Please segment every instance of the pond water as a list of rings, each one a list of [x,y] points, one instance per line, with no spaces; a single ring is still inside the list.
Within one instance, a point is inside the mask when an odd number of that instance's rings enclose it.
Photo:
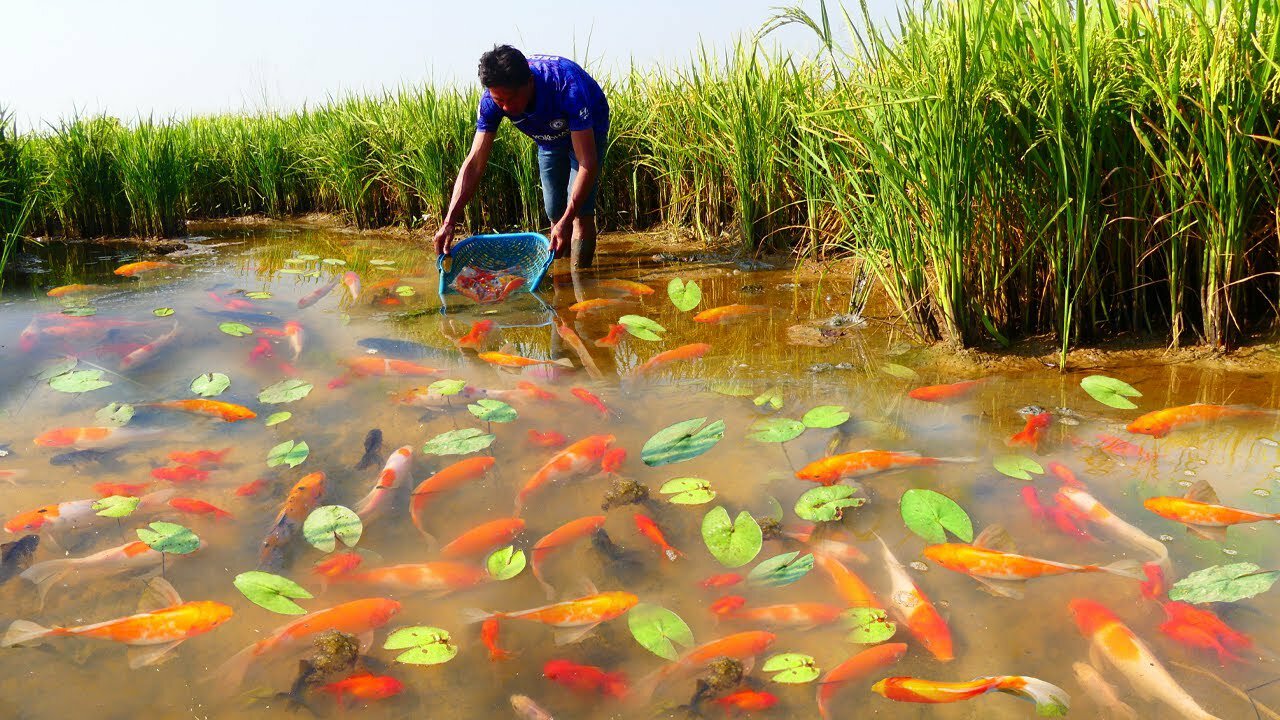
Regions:
[[[515,494],[560,450],[533,444],[529,431],[562,433],[570,442],[606,434],[627,456],[606,474],[598,458],[527,494],[513,540],[501,537],[454,561],[479,574],[490,551],[510,544],[525,550],[572,519],[600,515],[610,544],[584,533],[541,558],[540,569],[556,601],[619,590],[683,617],[698,645],[744,631],[770,631],[773,642],[748,655],[746,683],[699,699],[696,710],[717,716],[725,694],[774,707],[738,713],[816,718],[819,683],[772,683],[764,660],[779,653],[808,654],[823,674],[870,646],[851,642],[847,617],[806,629],[770,621],[857,604],[831,560],[865,580],[881,604],[912,603],[894,584],[875,536],[883,539],[950,629],[955,658],[943,663],[905,626],[889,641],[908,645],[900,661],[860,673],[835,691],[827,708],[832,718],[1010,718],[1035,716],[1035,706],[1000,692],[936,706],[895,702],[871,691],[874,682],[894,675],[953,682],[1003,674],[1038,677],[1071,695],[1072,717],[1109,717],[1101,699],[1071,669],[1092,654],[1067,605],[1080,597],[1098,601],[1118,615],[1202,707],[1221,718],[1255,717],[1254,708],[1224,684],[1247,690],[1277,679],[1276,592],[1205,606],[1255,643],[1221,667],[1218,655],[1160,631],[1166,615],[1135,579],[1099,572],[1030,579],[1021,598],[993,596],[967,574],[947,570],[922,553],[929,543],[906,528],[898,504],[905,490],[924,487],[948,496],[966,510],[976,531],[1002,525],[1023,555],[1083,565],[1152,560],[1152,554],[1056,507],[1060,476],[1048,471],[1026,483],[996,472],[992,460],[1012,454],[1069,469],[1095,499],[1170,552],[1169,584],[1205,567],[1250,561],[1270,571],[1280,563],[1280,530],[1272,521],[1235,525],[1222,542],[1201,539],[1143,507],[1145,498],[1182,495],[1195,480],[1208,480],[1226,506],[1279,513],[1280,439],[1273,415],[1215,422],[1157,439],[1124,430],[1142,412],[1197,402],[1279,408],[1280,375],[1146,362],[1103,370],[1141,390],[1140,410],[1111,410],[1083,392],[1080,374],[1026,366],[990,375],[952,403],[909,398],[913,387],[962,381],[935,350],[913,347],[885,322],[830,319],[848,312],[848,282],[712,263],[662,262],[625,239],[605,243],[598,269],[574,277],[559,268],[536,300],[526,295],[484,311],[450,297],[451,313],[440,314],[434,259],[421,245],[354,234],[283,227],[212,232],[170,267],[123,278],[111,272],[127,262],[161,259],[134,247],[85,245],[26,248],[10,270],[0,316],[0,404],[0,507],[6,523],[32,509],[99,496],[97,483],[149,484],[143,493],[168,491],[120,521],[93,517],[9,533],[4,540],[39,534],[34,563],[91,555],[138,539],[135,530],[157,520],[181,524],[202,538],[201,550],[164,557],[164,575],[184,601],[217,601],[235,612],[224,624],[177,645],[166,662],[131,670],[123,644],[95,638],[51,637],[43,644],[0,649],[0,715],[7,718],[286,717],[301,712],[281,698],[312,649],[310,638],[258,658],[238,687],[221,668],[230,657],[296,619],[252,604],[231,581],[259,567],[263,542],[296,482],[323,471],[323,503],[356,508],[396,447],[412,449],[411,470],[388,494],[387,511],[364,524],[359,573],[391,565],[442,562],[441,545],[484,523],[512,517]],[[299,604],[310,613],[366,597],[395,600],[400,610],[384,622],[359,617],[359,631],[375,625],[367,667],[404,685],[388,700],[348,700],[349,710],[370,717],[518,717],[510,696],[526,695],[556,718],[687,717],[702,666],[671,672],[651,694],[646,678],[669,664],[634,640],[626,615],[605,621],[579,641],[556,646],[554,628],[531,620],[502,619],[498,643],[515,657],[493,662],[469,609],[512,612],[548,604],[548,594],[528,569],[512,579],[417,593],[340,576],[329,584],[312,567],[327,555],[307,543],[300,530],[283,541],[284,562],[269,568],[311,591]],[[74,568],[50,581],[45,599],[29,579],[10,576],[0,587],[0,625],[80,626],[132,615],[158,554],[149,563]],[[806,535],[793,507],[816,484],[797,479],[795,470],[830,455],[865,450],[915,451],[929,457],[971,459],[844,481],[868,501]],[[750,563],[731,569],[718,562],[701,536],[704,515],[717,506],[750,513],[766,526],[782,510],[782,537],[769,532]],[[724,439],[692,459],[650,468],[641,449],[656,432],[691,417],[724,421]],[[515,408],[515,421],[487,424],[464,407],[480,397],[473,389],[432,409],[403,403],[406,392],[442,379],[460,379]],[[403,665],[383,644],[390,631],[413,625],[445,629],[459,652],[443,665]],[[750,569],[783,552],[827,552],[821,565],[789,585],[749,582],[704,590],[706,578]],[[410,520],[408,492],[449,464],[482,455],[496,459],[489,473],[430,496],[418,520],[439,542],[429,543]],[[206,373],[224,373],[231,385],[213,399],[248,407],[257,417],[234,422],[144,404],[196,398],[191,383]],[[810,428],[783,444],[749,438],[766,418],[799,419],[815,406],[840,406],[852,417],[837,428]],[[621,699],[543,677],[551,659],[624,673],[631,690]],[[135,416],[92,454],[83,438],[47,447],[52,430],[104,425],[97,413],[112,402],[134,405]],[[478,319],[496,322],[482,349],[569,362],[512,370],[483,361],[453,344]],[[466,456],[426,454],[423,445],[441,433],[469,428],[496,436],[490,446]],[[1095,666],[1140,717],[1179,716],[1141,693],[1095,651]],[[673,504],[657,490],[673,478],[703,478],[717,495],[705,504]],[[656,343],[622,331],[615,347],[595,346],[623,314],[648,317],[666,330]],[[1029,405],[1050,413],[1037,447],[1009,447]],[[648,487],[652,501],[602,510],[602,498],[623,478]],[[170,453],[225,450],[203,478],[183,478]],[[85,392],[59,392],[49,374],[98,370],[109,385]],[[703,297],[695,311],[682,312],[668,299],[667,284],[674,277],[698,282]],[[305,397],[279,405],[260,401],[261,390],[290,378],[315,386]],[[271,449],[292,439],[310,450],[298,466],[267,467]],[[659,353],[695,343],[710,344],[704,356],[636,369]],[[724,324],[694,322],[694,313],[737,303],[753,311]],[[306,309],[297,302],[350,271],[361,279],[357,299],[342,282]],[[676,551],[674,562],[636,526],[638,512],[649,517]],[[299,696],[316,715],[340,715],[332,695],[312,690]],[[562,318],[584,342],[594,373],[555,329]],[[372,365],[406,373],[414,368],[377,360],[400,360],[440,371],[424,376],[371,375]],[[382,431],[375,466],[357,470],[372,429]],[[1280,708],[1279,682],[1253,691],[1256,701]],[[630,297],[607,280],[641,282],[655,293]],[[594,297],[623,300],[585,313],[568,308]],[[55,299],[45,292],[72,283],[100,286]],[[827,606],[754,614],[753,608],[799,603]],[[607,406],[605,414],[570,391],[586,389]],[[1032,512],[1026,487],[1034,487],[1045,512]],[[179,329],[152,354],[136,350]],[[232,516],[195,513],[207,502]]]

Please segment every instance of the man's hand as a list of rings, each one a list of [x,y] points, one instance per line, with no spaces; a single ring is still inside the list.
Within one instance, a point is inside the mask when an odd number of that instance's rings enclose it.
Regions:
[[[571,246],[572,231],[573,225],[572,220],[568,220],[562,219],[552,227],[550,236],[551,248],[556,258],[564,257]]]
[[[455,227],[455,223],[446,221],[442,225],[434,236],[434,244],[437,255],[448,255],[452,246]]]

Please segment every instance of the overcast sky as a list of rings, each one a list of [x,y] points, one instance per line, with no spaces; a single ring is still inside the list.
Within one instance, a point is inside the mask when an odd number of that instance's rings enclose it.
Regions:
[[[523,50],[589,59],[593,71],[603,74],[630,64],[683,63],[701,40],[713,48],[726,48],[736,36],[752,33],[784,0],[649,0],[645,2],[562,0],[554,3],[494,1],[285,0],[4,0],[0,15],[6,27],[0,53],[0,106],[14,113],[23,127],[71,115],[74,110],[110,113],[130,119],[140,113],[167,116],[265,108],[292,108],[337,94],[425,82],[474,82],[477,56],[497,42],[510,42]],[[812,32],[796,28],[775,35],[777,43],[805,52],[813,48]],[[897,0],[867,0],[874,15],[890,13]],[[804,0],[805,6],[816,13],[818,0]]]

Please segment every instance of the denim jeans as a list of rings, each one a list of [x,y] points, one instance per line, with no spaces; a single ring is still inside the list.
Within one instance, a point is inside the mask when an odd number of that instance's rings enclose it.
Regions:
[[[545,210],[549,219],[553,224],[561,219],[566,209],[571,191],[576,179],[579,165],[571,144],[561,147],[548,149],[539,147],[537,153]],[[596,181],[579,210],[579,216],[594,216],[596,195],[599,184],[599,175]],[[597,152],[597,167],[602,169],[607,142],[608,130],[594,132]]]

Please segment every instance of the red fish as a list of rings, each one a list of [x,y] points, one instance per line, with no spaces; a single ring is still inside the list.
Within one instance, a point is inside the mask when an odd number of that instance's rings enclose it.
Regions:
[[[614,435],[593,435],[580,440],[554,455],[545,465],[536,472],[518,493],[515,508],[515,515],[519,515],[529,497],[536,491],[550,484],[584,475],[597,465],[615,440]]]
[[[170,461],[176,464],[194,466],[216,466],[222,462],[233,449],[229,447],[220,451],[204,450],[204,449],[191,452],[174,451],[167,456]]]
[[[188,514],[205,515],[211,514],[216,519],[232,519],[234,515],[203,500],[182,497],[170,499],[169,505],[178,510]]]
[[[481,625],[481,640],[489,651],[491,662],[505,661],[514,658],[514,654],[510,651],[504,649],[499,646],[499,618],[495,616],[487,619]]]
[[[973,380],[939,385],[926,386],[913,389],[908,393],[908,397],[921,401],[937,403],[948,403],[961,401],[969,398],[982,381],[978,380]]]
[[[1057,477],[1066,485],[1078,488],[1085,489],[1086,485],[1077,479],[1073,471],[1061,463],[1057,462],[1050,462],[1046,466],[1050,473]]]
[[[255,496],[268,486],[266,479],[258,479],[239,486],[235,491],[236,496],[241,497],[250,497]]]
[[[194,482],[205,482],[208,478],[210,472],[188,465],[181,465],[174,467],[164,467],[154,468],[151,472],[151,476],[157,479],[180,484]]]
[[[543,673],[546,678],[558,683],[575,692],[582,694],[591,694],[598,693],[621,699],[625,697],[628,691],[626,675],[620,672],[610,673],[598,667],[576,664],[566,660],[550,660],[544,666]]]
[[[1106,454],[1140,460],[1152,460],[1156,456],[1143,448],[1118,437],[1106,434],[1097,434],[1096,438],[1099,442],[1097,448]]]
[[[152,483],[139,483],[135,484],[125,483],[97,483],[92,486],[93,491],[103,497],[117,496],[132,497],[137,497],[142,495],[146,489],[150,487]]]
[[[627,457],[627,453],[625,449],[621,448],[612,448],[604,454],[601,460],[601,468],[603,473],[616,474],[621,468]]]
[[[665,555],[671,561],[675,561],[684,555],[669,544],[661,530],[653,519],[638,512],[634,517],[634,522],[641,535],[655,544]]]
[[[1009,439],[1007,444],[1012,447],[1028,447],[1035,451],[1039,451],[1039,445],[1045,430],[1051,425],[1053,417],[1049,411],[1027,416],[1024,428]]]
[[[1074,508],[1065,508],[1057,505],[1046,507],[1041,503],[1037,490],[1033,485],[1027,485],[1022,488],[1021,493],[1024,503],[1036,519],[1052,523],[1057,529],[1067,535],[1080,539],[1086,539],[1091,536],[1073,520],[1071,512]]]
[[[554,401],[558,399],[557,395],[540,387],[529,381],[519,381],[516,386],[518,390],[528,395],[531,399],[545,401]]]
[[[625,326],[620,324],[612,324],[609,329],[608,334],[601,338],[594,341],[594,344],[598,347],[615,347],[625,333]]]
[[[1233,629],[1210,610],[1198,608],[1183,602],[1166,602],[1162,605],[1168,620],[1158,627],[1162,633],[1181,644],[1198,649],[1212,650],[1217,653],[1220,663],[1225,665],[1228,660],[1243,661],[1235,652],[1250,649],[1254,644],[1248,636]]]
[[[259,338],[256,345],[249,353],[249,361],[254,362],[263,358],[269,358],[273,357],[271,343],[265,338]]]
[[[362,564],[363,559],[357,552],[345,552],[334,554],[316,563],[312,568],[312,573],[325,578],[334,578],[349,574]]]
[[[714,702],[730,711],[734,710],[746,712],[769,710],[778,704],[779,698],[775,695],[766,691],[758,691],[747,688],[743,688],[723,697],[717,698]]]
[[[564,446],[567,442],[567,437],[557,431],[548,431],[544,432],[536,430],[530,429],[527,436],[530,444],[537,447],[548,448],[558,448]]]
[[[485,341],[495,325],[494,321],[486,319],[474,322],[467,334],[457,339],[454,343],[460,348],[465,348],[474,350],[478,350],[484,345]]]
[[[1047,512],[1040,500],[1037,489],[1032,485],[1026,485],[1021,489],[1020,494],[1024,503],[1035,519],[1040,520],[1046,520],[1048,516]]]
[[[600,398],[585,388],[579,387],[575,387],[571,389],[571,394],[596,410],[603,416],[609,416],[611,411]]]
[[[736,585],[741,583],[745,580],[744,576],[738,573],[726,573],[709,577],[699,582],[699,586],[704,589],[711,590],[719,589]]]
[[[346,698],[351,698],[365,702],[389,698],[399,694],[404,690],[404,684],[391,676],[377,676],[367,673],[362,673],[322,686],[319,690],[333,695],[338,704],[343,705]]]
[[[1167,584],[1161,564],[1154,562],[1149,562],[1143,564],[1143,570],[1148,579],[1140,584],[1140,594],[1147,599],[1156,600],[1163,596],[1167,590]]]

